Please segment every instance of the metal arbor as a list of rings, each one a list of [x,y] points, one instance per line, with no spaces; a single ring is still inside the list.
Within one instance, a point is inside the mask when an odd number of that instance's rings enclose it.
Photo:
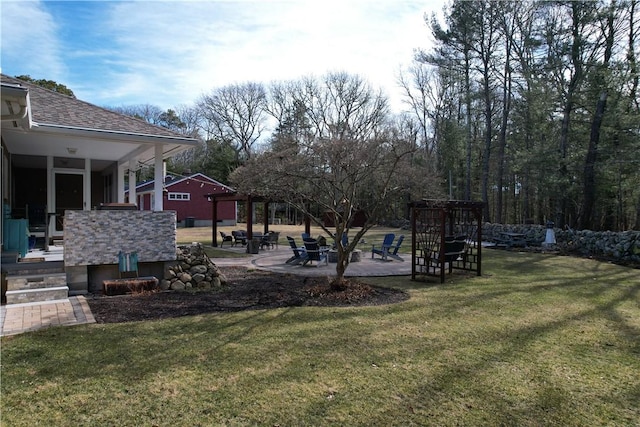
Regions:
[[[476,271],[477,275],[481,276],[482,230],[482,212],[484,204],[482,202],[456,201],[424,200],[410,203],[412,223],[412,280],[423,280],[430,276],[440,277],[440,282],[444,283],[446,271],[459,270]]]

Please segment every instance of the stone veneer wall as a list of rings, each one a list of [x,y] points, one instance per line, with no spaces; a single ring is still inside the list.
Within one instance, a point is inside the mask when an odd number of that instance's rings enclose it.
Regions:
[[[137,251],[139,262],[157,262],[171,261],[176,259],[176,214],[172,211],[153,212],[149,211],[117,210],[93,210],[91,211],[66,211],[64,219],[64,259],[65,267],[111,264],[117,264],[119,251],[128,252]]]

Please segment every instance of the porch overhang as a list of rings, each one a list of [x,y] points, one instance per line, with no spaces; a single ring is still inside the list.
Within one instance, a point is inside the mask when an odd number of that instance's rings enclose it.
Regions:
[[[121,167],[131,163],[130,167],[136,167],[141,163],[152,167],[156,154],[156,145],[162,145],[162,160],[168,158],[180,152],[194,147],[198,144],[195,139],[178,137],[141,134],[118,131],[73,127],[42,123],[33,123],[29,130],[3,127],[3,139],[11,154],[85,158],[96,160],[116,161]]]

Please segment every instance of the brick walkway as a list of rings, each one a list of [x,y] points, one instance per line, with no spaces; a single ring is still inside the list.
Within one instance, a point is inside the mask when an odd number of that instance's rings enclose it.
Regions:
[[[95,323],[95,320],[86,301],[85,296],[72,296],[67,299],[36,303],[31,303],[4,305],[0,307],[0,318],[1,336],[6,336],[39,329],[52,326],[71,325],[87,323]]]

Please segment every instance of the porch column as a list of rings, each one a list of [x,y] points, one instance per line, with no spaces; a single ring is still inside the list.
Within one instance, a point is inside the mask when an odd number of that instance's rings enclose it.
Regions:
[[[53,170],[53,166],[54,164],[53,160],[53,156],[47,156],[47,214],[51,213],[55,213],[54,198],[55,191],[54,186],[54,182],[55,178]]]
[[[56,219],[55,216],[56,211],[54,203],[55,197],[54,198],[55,192],[54,184],[55,178],[53,170],[53,156],[47,156],[47,210],[45,237],[45,249],[49,251],[49,237],[54,235]]]
[[[119,164],[117,168],[117,203],[124,203],[124,195],[125,191],[124,186],[125,178],[125,169],[124,165]]]
[[[154,183],[154,211],[163,211],[163,198],[164,176],[163,153],[163,144],[155,144],[155,160]]]
[[[92,195],[91,188],[92,190],[91,177],[91,159],[85,158],[84,160],[85,164],[84,197],[85,202],[84,205],[83,210],[91,210],[92,206]]]
[[[136,176],[136,171],[135,169],[131,167],[131,163],[130,162],[129,173],[129,203],[132,203],[137,205],[137,201],[136,184],[137,183]]]

